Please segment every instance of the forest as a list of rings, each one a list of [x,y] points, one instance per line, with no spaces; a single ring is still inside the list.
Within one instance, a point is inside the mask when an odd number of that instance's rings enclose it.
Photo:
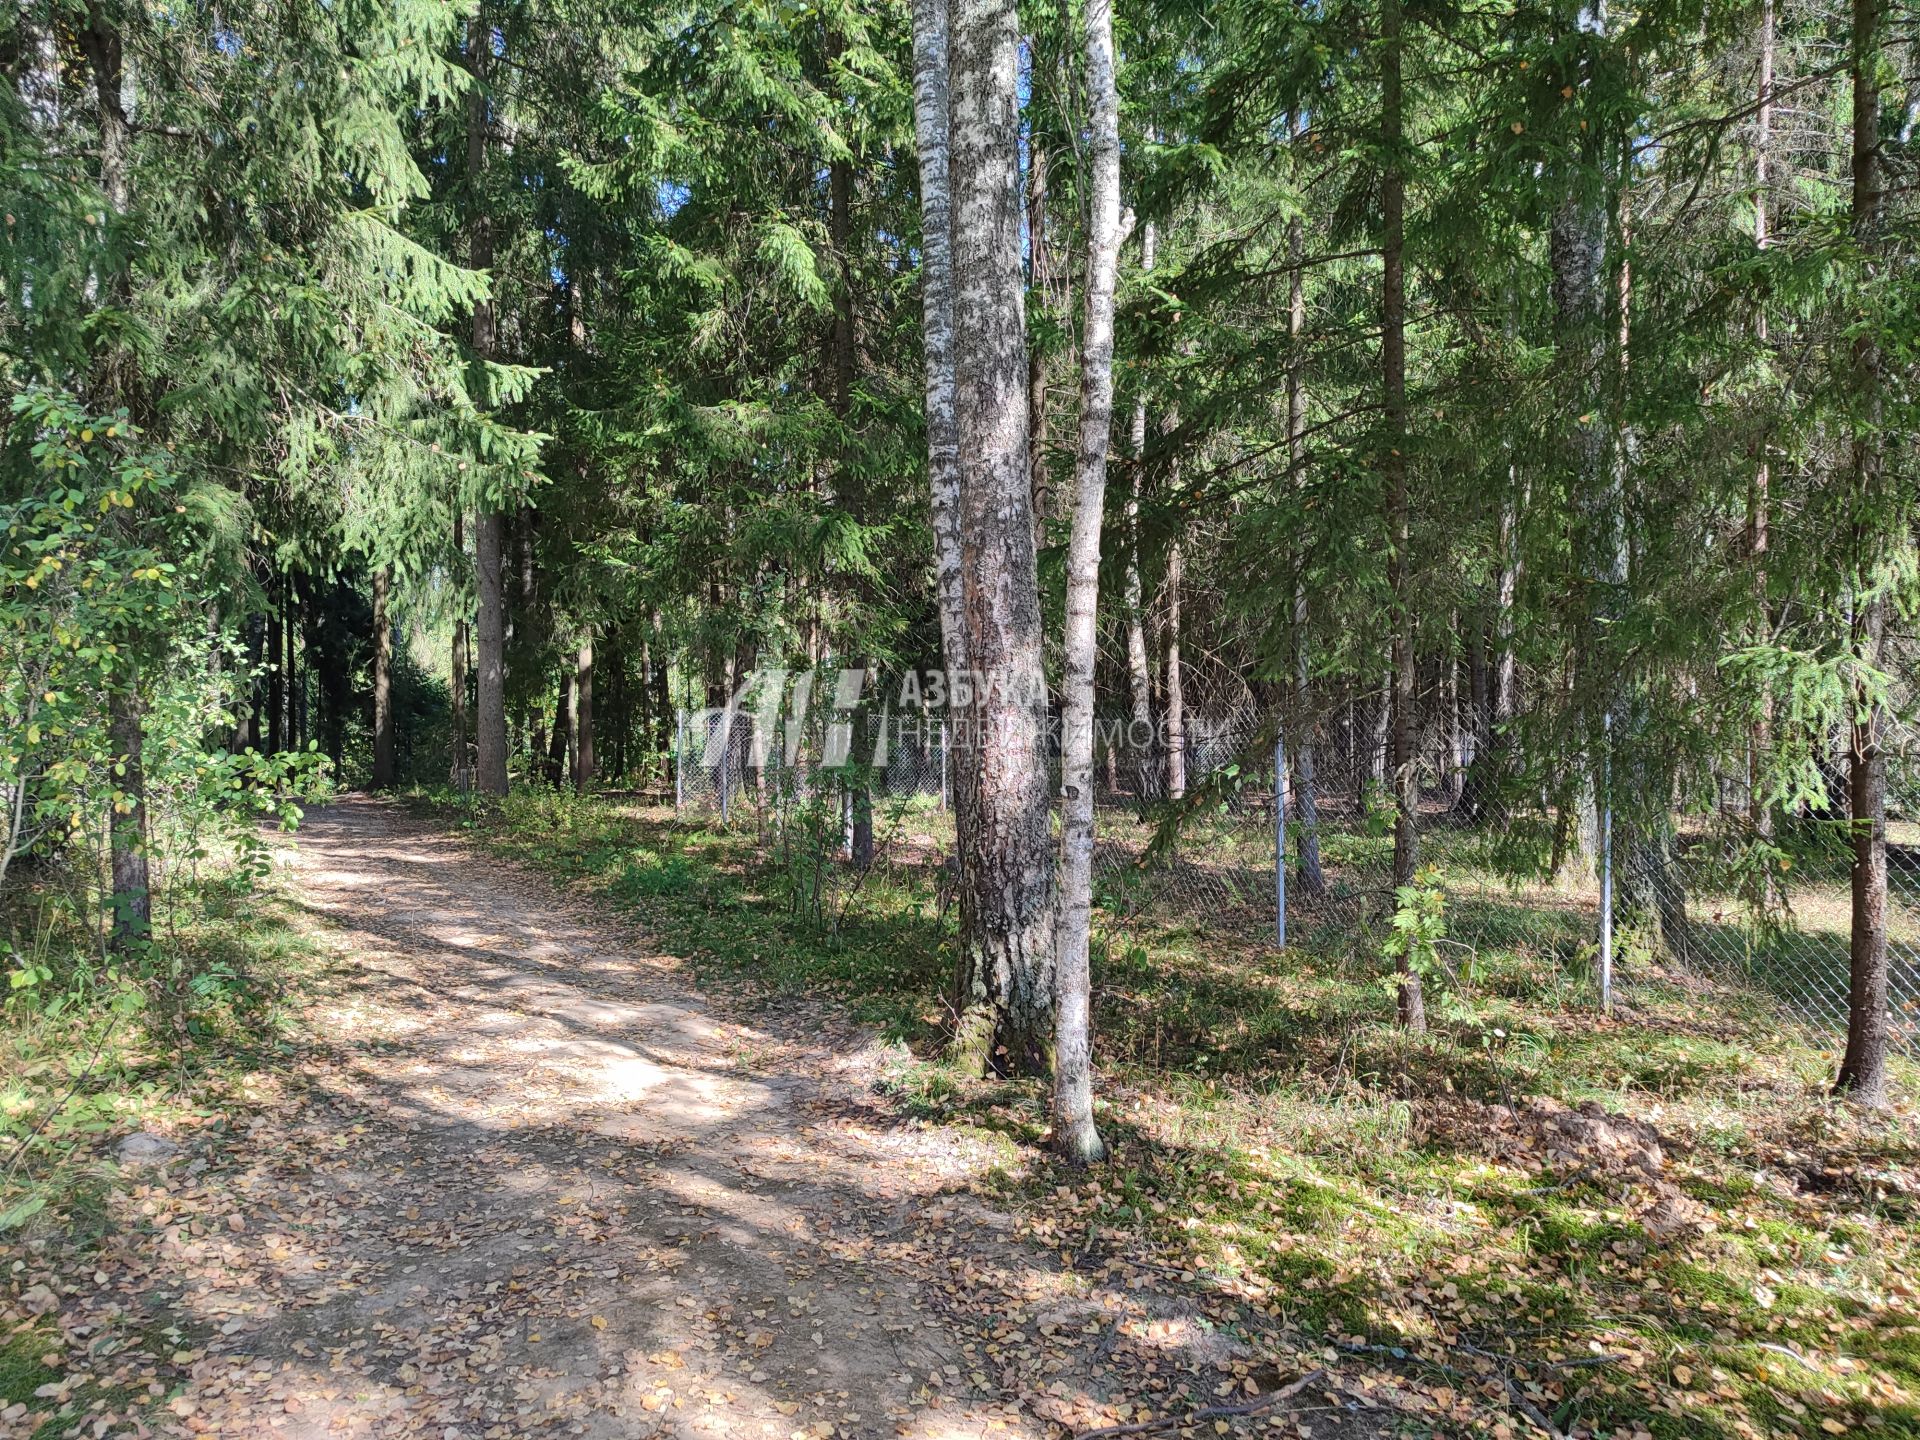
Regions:
[[[0,1434],[854,1436],[1240,1434],[1615,1437],[1920,1433],[1920,169],[1920,13],[1900,0],[697,0],[6,0],[0,27],[0,939],[10,980],[0,1017]]]

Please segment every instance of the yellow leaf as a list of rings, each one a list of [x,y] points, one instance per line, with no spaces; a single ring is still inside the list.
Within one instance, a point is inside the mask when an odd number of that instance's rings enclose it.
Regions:
[[[596,1314],[591,1317],[590,1323],[596,1330],[602,1330],[606,1329],[608,1323],[605,1317],[601,1315]]]

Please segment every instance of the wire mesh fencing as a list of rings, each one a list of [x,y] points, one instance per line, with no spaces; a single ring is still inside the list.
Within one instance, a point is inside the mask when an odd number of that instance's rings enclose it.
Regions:
[[[1615,840],[1617,887],[1611,916],[1625,956],[1661,960],[1676,969],[1749,987],[1773,1001],[1783,1018],[1819,1032],[1844,1032],[1851,1004],[1855,858],[1846,807],[1842,757],[1837,753],[1822,764],[1829,794],[1826,807],[1803,804],[1781,812],[1751,805],[1743,772],[1715,777],[1716,803],[1699,812],[1675,815],[1668,826],[1628,827]],[[1920,803],[1920,733],[1897,726],[1887,735],[1882,757],[1889,774],[1884,908],[1890,1024],[1895,1045],[1920,1053]]]
[[[1467,987],[1487,959],[1536,965],[1588,991],[1593,1002],[1635,1004],[1649,989],[1704,977],[1745,987],[1774,1004],[1783,1020],[1826,1033],[1845,1028],[1850,993],[1851,861],[1843,806],[1753,820],[1739,774],[1706,776],[1716,803],[1631,822],[1613,814],[1597,783],[1558,801],[1487,781],[1503,768],[1452,706],[1428,705],[1413,742],[1418,844],[1412,891],[1436,896],[1445,921],[1432,952]],[[1096,903],[1114,924],[1175,924],[1324,953],[1379,956],[1408,894],[1396,881],[1396,797],[1384,694],[1354,694],[1308,721],[1288,721],[1244,691],[1221,700],[1204,696],[1174,725],[1141,732],[1119,713],[1096,717]],[[946,724],[928,712],[815,716],[802,724],[704,712],[681,717],[675,750],[675,801],[681,811],[788,835],[804,806],[821,843],[853,859],[863,824],[936,864],[953,853],[952,754]],[[1890,737],[1887,915],[1891,1016],[1896,1044],[1920,1050],[1920,744],[1906,731]]]

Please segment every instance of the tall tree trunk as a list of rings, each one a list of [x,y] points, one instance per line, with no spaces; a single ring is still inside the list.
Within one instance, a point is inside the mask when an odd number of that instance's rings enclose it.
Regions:
[[[1848,788],[1852,843],[1849,1012],[1847,1043],[1834,1091],[1875,1109],[1888,1105],[1889,979],[1885,761],[1881,741],[1886,709],[1864,677],[1855,680],[1848,744]],[[1867,329],[1853,341],[1853,379],[1858,405],[1846,479],[1854,512],[1854,607],[1851,643],[1855,665],[1863,672],[1880,668],[1888,610],[1874,523],[1886,503],[1882,455],[1883,357],[1874,335]],[[1881,0],[1853,0],[1850,57],[1853,103],[1851,228],[1871,277],[1881,261],[1885,195],[1880,156],[1878,73],[1883,42]]]
[[[616,645],[611,651],[610,674],[614,720],[613,735],[613,774],[622,785],[626,784],[629,746],[633,722],[632,696],[629,685],[627,648],[624,642]]]
[[[376,570],[373,579],[373,753],[372,784],[377,789],[390,789],[396,784],[396,745],[391,691],[392,641],[392,621],[390,613],[391,568],[383,566]]]
[[[1071,1161],[1090,1164],[1106,1153],[1093,1116],[1090,968],[1090,919],[1094,839],[1094,691],[1101,535],[1113,406],[1114,301],[1121,241],[1118,106],[1112,33],[1112,0],[1087,0],[1084,11],[1087,89],[1091,110],[1085,315],[1081,360],[1079,431],[1070,537],[1063,641],[1060,880],[1056,943],[1053,1145]]]
[[[1491,675],[1488,659],[1488,626],[1485,612],[1477,611],[1467,629],[1468,654],[1467,659],[1468,682],[1467,703],[1469,715],[1467,742],[1467,766],[1469,779],[1477,773],[1476,767],[1488,748],[1492,708]]]
[[[963,608],[971,673],[958,753],[970,777],[975,823],[960,877],[972,898],[963,995],[960,1050],[999,1070],[1040,1075],[1049,1068],[1052,1031],[1054,893],[1046,750],[1046,691],[1027,449],[1025,336],[1017,174],[1016,13],[1012,0],[954,0],[950,55],[954,360]]]
[[[508,788],[505,695],[505,611],[502,575],[504,517],[495,510],[476,516],[475,565],[478,619],[475,631],[476,789],[503,796]]]
[[[545,762],[545,777],[549,785],[557,789],[566,783],[575,716],[573,704],[575,679],[572,666],[562,665],[553,723],[548,735]]]
[[[922,212],[921,269],[930,514],[935,556],[935,587],[945,673],[942,689],[949,709],[949,750],[959,730],[958,688],[971,670],[964,608],[955,351],[955,281],[952,243],[950,33],[947,0],[913,0],[914,101]],[[956,836],[958,938],[951,1003],[960,1023],[956,1030],[956,1050],[981,1030],[965,1023],[973,1005],[972,888],[968,874],[975,827],[971,767],[959,762],[949,766],[949,781]]]
[[[1404,41],[1400,0],[1383,0],[1381,27],[1382,101],[1382,146],[1385,162],[1381,188],[1383,276],[1382,382],[1387,453],[1382,457],[1390,547],[1388,577],[1391,600],[1391,725],[1393,784],[1396,805],[1393,877],[1396,888],[1413,884],[1418,860],[1418,775],[1414,741],[1415,663],[1412,628],[1410,504],[1405,451],[1407,430],[1404,241],[1405,174],[1402,64]],[[1399,963],[1398,1016],[1403,1027],[1418,1034],[1427,1028],[1421,980],[1403,953]]]
[[[303,748],[305,723],[303,700],[304,688],[300,660],[302,628],[302,609],[299,587],[293,574],[289,572],[286,582],[287,609],[286,630],[286,698],[287,712],[284,730],[290,748],[297,751]]]
[[[670,687],[669,661],[666,657],[665,639],[661,617],[657,609],[650,612],[649,621],[650,647],[655,657],[650,679],[653,689],[652,709],[655,727],[654,754],[663,759],[670,755],[673,745],[676,723]]]
[[[1045,345],[1033,345],[1028,356],[1029,467],[1035,551],[1044,547],[1049,502],[1048,449],[1049,440],[1048,391],[1049,356]],[[1029,130],[1029,162],[1026,201],[1028,245],[1028,287],[1034,303],[1045,310],[1049,304],[1052,277],[1047,228],[1048,152],[1037,125]],[[1031,61],[1036,68],[1041,63],[1036,49]]]
[[[1185,797],[1187,786],[1187,742],[1182,650],[1182,615],[1181,606],[1184,572],[1182,540],[1176,538],[1169,544],[1166,578],[1167,599],[1165,677],[1166,785],[1168,799],[1177,801]]]
[[[1159,793],[1157,758],[1152,712],[1152,676],[1147,638],[1139,529],[1139,512],[1147,437],[1147,405],[1144,391],[1136,394],[1131,417],[1127,546],[1123,590],[1131,715],[1129,741],[1134,758],[1136,799],[1143,805]],[[1157,230],[1150,219],[1142,227],[1141,265],[1143,273],[1152,274],[1156,260]]]
[[[1460,664],[1457,656],[1449,655],[1442,660],[1441,690],[1447,745],[1447,772],[1444,785],[1449,810],[1458,807],[1463,790],[1468,746],[1461,713]],[[1451,619],[1456,631],[1458,618],[1455,614]]]
[[[502,796],[509,789],[505,678],[506,625],[504,583],[505,518],[497,508],[476,515],[475,573],[478,608],[476,709],[477,789]],[[467,61],[475,82],[468,97],[466,173],[470,189],[468,223],[469,261],[473,269],[490,271],[494,263],[492,234],[487,209],[480,196],[486,162],[488,115],[487,75],[490,68],[492,31],[483,6],[476,7],[467,36]],[[491,359],[494,346],[494,312],[491,300],[476,302],[472,316],[472,349],[481,362]],[[491,394],[476,397],[482,405],[491,404]]]
[[[246,712],[238,728],[240,745],[257,751],[262,749],[264,738],[261,722],[263,688],[259,676],[265,653],[265,616],[255,612],[248,616],[245,625],[247,660],[244,676]]]
[[[915,121],[921,180],[923,325],[931,516],[935,548],[936,594],[945,662],[952,677],[964,675],[967,664],[961,578],[962,560],[959,520],[959,470],[954,343],[955,313],[951,188],[950,39],[947,0],[913,0]]]
[[[1305,897],[1319,897],[1326,889],[1320,854],[1308,630],[1309,610],[1305,578],[1306,558],[1304,549],[1296,556],[1292,619],[1294,658],[1294,730],[1290,747],[1295,775],[1294,790],[1301,835],[1295,850],[1295,885]],[[1297,492],[1306,489],[1304,440],[1307,404],[1301,350],[1306,325],[1304,221],[1297,213],[1289,219],[1287,230],[1289,277],[1289,355],[1287,377],[1288,466]],[[1295,151],[1294,176],[1301,177],[1296,151],[1306,128],[1302,116],[1290,117],[1289,129]]]
[[[276,570],[267,588],[270,606],[267,636],[268,661],[267,708],[267,753],[278,754],[285,748],[284,718],[285,706],[285,639],[284,592],[280,574]]]
[[[578,646],[575,675],[573,779],[576,790],[584,793],[592,787],[596,776],[595,741],[595,716],[593,700],[594,660],[593,642],[590,633],[583,636]]]
[[[840,273],[834,296],[832,406],[842,428],[842,445],[851,423],[851,403],[858,351],[851,254],[854,173],[851,161],[839,160],[830,169],[830,235]],[[856,869],[870,869],[875,852],[870,763],[873,737],[871,706],[863,699],[854,721],[858,738],[850,797],[850,858]],[[857,482],[844,452],[835,488],[841,502],[858,514],[866,508],[864,485]],[[870,676],[875,674],[871,659],[861,662]]]
[[[1496,534],[1496,570],[1492,598],[1492,612],[1483,638],[1477,626],[1474,638],[1482,643],[1475,670],[1475,746],[1463,801],[1466,818],[1476,823],[1486,819],[1497,798],[1511,742],[1508,728],[1514,715],[1515,664],[1513,612],[1521,571],[1515,532],[1519,510],[1525,507],[1526,488],[1519,478],[1518,466],[1509,464],[1507,491],[1502,495]]]
[[[1764,251],[1770,246],[1770,197],[1775,35],[1775,0],[1762,0],[1755,130],[1754,240],[1757,250]],[[1763,427],[1749,489],[1747,523],[1747,546],[1753,592],[1755,642],[1764,643],[1771,633],[1767,581],[1771,479],[1768,435]],[[1765,799],[1765,771],[1771,744],[1773,698],[1770,685],[1761,694],[1748,737],[1747,805],[1749,822],[1756,839],[1766,842],[1773,838],[1772,809]],[[1768,345],[1768,315],[1763,301],[1755,316],[1755,340],[1763,350]],[[1765,882],[1756,898],[1764,904],[1770,897],[1771,885]]]
[[[1583,862],[1599,853],[1599,816],[1616,811],[1617,769],[1612,759],[1622,717],[1617,659],[1612,649],[1618,601],[1627,579],[1623,484],[1617,435],[1616,371],[1608,360],[1613,341],[1608,321],[1616,303],[1608,287],[1609,239],[1608,194],[1612,181],[1597,135],[1560,180],[1564,193],[1550,223],[1549,250],[1556,329],[1555,342],[1565,400],[1563,430],[1573,467],[1571,503],[1576,571],[1583,595],[1579,610],[1582,629],[1572,653],[1576,705],[1581,709],[1587,763],[1577,801],[1579,822],[1568,828],[1574,842],[1566,857]],[[1582,12],[1581,27],[1597,31],[1604,23],[1599,13]]]
[[[112,949],[122,955],[149,935],[152,909],[148,862],[148,821],[144,771],[144,708],[138,652],[143,636],[126,635],[127,655],[112,679],[107,698],[108,739],[121,764],[110,814]],[[105,8],[97,4],[90,5],[78,33],[94,82],[99,134],[99,170],[102,192],[118,226],[126,225],[132,206],[131,125],[124,104],[124,63],[121,33]],[[133,356],[122,347],[111,344],[95,358],[88,394],[96,410],[104,413],[136,402]],[[130,298],[130,277],[124,264],[116,264],[101,285],[101,297],[109,306],[124,306]]]
[[[458,606],[452,632],[450,666],[451,727],[449,763],[449,778],[457,783],[466,767],[469,726],[467,704],[469,676],[469,633],[464,604],[456,602]],[[465,557],[464,516],[457,512],[454,519],[454,548],[456,565],[463,562]]]

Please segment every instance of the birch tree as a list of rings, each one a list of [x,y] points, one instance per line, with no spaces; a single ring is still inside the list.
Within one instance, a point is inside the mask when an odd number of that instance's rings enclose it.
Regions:
[[[1111,0],[1087,0],[1083,17],[1090,139],[1085,302],[1081,356],[1078,445],[1074,477],[1063,646],[1060,870],[1056,946],[1053,1144],[1067,1158],[1083,1163],[1099,1160],[1106,1152],[1093,1117],[1089,938],[1094,837],[1093,729],[1100,549],[1113,405],[1114,300],[1122,232],[1119,186],[1120,151]]]
[[[953,5],[949,55],[956,439],[958,443],[962,618],[968,659],[957,751],[974,810],[960,875],[971,906],[962,946],[958,1051],[988,1069],[1045,1074],[1051,1050],[1054,896],[1045,738],[1046,692],[1029,474],[1026,358],[1017,153],[1017,15],[1011,0],[959,0]]]
[[[913,0],[913,86],[922,224],[921,270],[925,413],[930,516],[934,547],[934,586],[947,694],[950,700],[970,667],[962,582],[963,560],[960,525],[960,475],[955,382],[950,117],[949,0]],[[965,1014],[972,986],[971,930],[972,894],[967,878],[973,829],[973,770],[968,764],[950,765],[955,823],[959,935],[952,999],[956,1016]],[[955,712],[946,724],[949,751],[958,737]]]

